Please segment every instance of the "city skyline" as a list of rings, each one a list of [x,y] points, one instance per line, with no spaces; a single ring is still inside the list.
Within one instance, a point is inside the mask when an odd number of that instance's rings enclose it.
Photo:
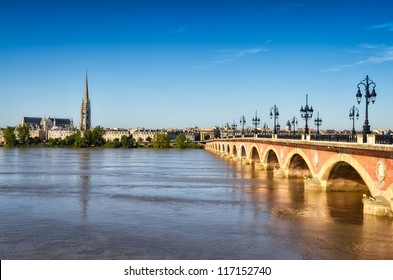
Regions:
[[[115,127],[177,128],[221,126],[234,121],[238,124],[242,115],[246,116],[246,127],[253,127],[251,120],[257,110],[262,122],[273,128],[273,120],[269,118],[270,108],[276,104],[280,111],[279,124],[283,127],[295,115],[299,121],[298,127],[305,127],[299,111],[308,93],[310,103],[323,120],[321,129],[352,129],[352,122],[349,118],[349,110],[354,104],[359,110],[360,117],[356,122],[356,129],[361,131],[364,120],[365,102],[364,97],[359,106],[356,102],[357,84],[368,75],[376,83],[377,101],[369,106],[370,129],[393,129],[387,114],[393,101],[393,20],[390,14],[393,4],[385,1],[340,1],[212,1],[193,0],[179,1],[150,1],[133,1],[85,1],[59,1],[55,3],[19,1],[4,4],[0,14],[0,58],[3,63],[0,67],[2,106],[0,112],[0,127],[17,125],[23,116],[39,116],[70,117],[79,125],[80,104],[84,89],[84,72],[88,70],[92,117],[92,126]],[[309,127],[315,128],[313,117]]]

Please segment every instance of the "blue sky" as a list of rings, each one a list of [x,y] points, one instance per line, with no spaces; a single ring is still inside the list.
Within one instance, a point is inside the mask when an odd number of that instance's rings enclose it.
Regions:
[[[357,105],[355,96],[358,83],[368,75],[376,83],[377,99],[369,108],[370,128],[393,128],[391,113],[393,99],[393,1],[315,1],[307,0],[291,1],[237,0],[215,1],[194,0],[160,1],[155,0],[135,1],[14,1],[0,4],[0,127],[18,124],[23,116],[41,116],[72,117],[75,124],[79,124],[81,102],[83,95],[85,71],[88,70],[93,126],[132,128],[137,127],[154,128],[169,127],[182,128],[195,126],[202,127],[237,122],[243,114],[246,118],[246,126],[252,126],[251,119],[257,110],[263,122],[272,127],[273,122],[269,117],[270,108],[276,104],[280,111],[279,123],[283,125],[294,116],[298,117],[300,127],[305,125],[299,114],[300,106],[305,104],[305,95],[309,94],[309,102],[324,120],[321,129],[351,129],[352,124],[348,117],[349,109],[356,104],[360,110],[360,117],[356,124],[357,129],[361,129],[364,119],[365,101]]]

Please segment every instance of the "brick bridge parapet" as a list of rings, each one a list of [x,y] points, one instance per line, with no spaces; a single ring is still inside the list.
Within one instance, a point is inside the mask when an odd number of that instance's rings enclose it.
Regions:
[[[324,142],[304,140],[270,139],[246,138],[234,138],[232,139],[216,139],[208,141],[205,146],[206,150],[220,155],[232,160],[240,161],[245,164],[250,164],[259,169],[273,169],[276,176],[292,177],[290,176],[303,177],[305,182],[305,188],[310,189],[328,190],[332,178],[339,177],[344,185],[349,184],[353,176],[357,176],[368,189],[372,197],[363,197],[364,213],[379,215],[392,215],[393,211],[393,145],[384,145],[356,143]],[[345,172],[352,169],[352,172]]]

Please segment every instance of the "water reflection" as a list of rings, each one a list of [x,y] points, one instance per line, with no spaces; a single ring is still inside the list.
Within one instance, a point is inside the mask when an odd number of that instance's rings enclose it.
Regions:
[[[362,239],[362,249],[370,255],[376,255],[380,256],[380,259],[393,259],[392,255],[393,249],[393,242],[385,242],[386,238],[390,237],[393,230],[393,220],[382,217],[376,217],[369,215],[364,215],[363,224],[365,225],[361,227],[361,231],[359,234]],[[370,259],[371,257],[367,257]]]
[[[329,212],[326,206],[326,193],[319,191],[304,191],[304,199],[305,215],[311,223],[320,224],[330,224],[332,220]]]
[[[90,177],[91,176],[90,161],[91,160],[90,155],[91,151],[89,149],[85,149],[80,151],[78,155],[79,157],[79,176],[78,174],[79,181],[78,179],[79,185],[79,193],[80,209],[81,216],[86,222],[88,211],[88,205],[90,193],[91,184]]]
[[[262,171],[248,165],[226,161],[204,151],[157,151],[146,149],[124,150],[87,150],[33,149],[26,151],[0,149],[1,162],[0,185],[0,259],[58,258],[63,259],[393,259],[393,232],[392,219],[363,215],[361,200],[358,194],[344,193],[329,193],[305,190],[302,179],[288,179],[275,177],[272,171]]]
[[[326,192],[326,202],[329,214],[335,221],[340,222],[355,224],[363,224],[363,212],[362,193],[340,192]]]
[[[291,178],[289,179],[285,178],[275,177],[273,171],[259,170],[249,165],[243,165],[238,162],[227,162],[233,169],[232,177],[235,179],[242,179],[241,184],[241,188],[242,192],[248,195],[255,205],[263,205],[275,215],[288,216],[299,215],[310,218],[326,219],[328,223],[332,219],[338,222],[352,223],[357,224],[362,223],[363,215],[362,193],[340,192],[333,192],[305,191],[303,179]]]

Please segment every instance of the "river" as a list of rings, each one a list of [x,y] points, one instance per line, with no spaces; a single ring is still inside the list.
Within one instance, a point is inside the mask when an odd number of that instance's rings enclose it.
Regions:
[[[275,178],[271,172],[256,170],[249,166],[227,161],[204,150],[102,149],[2,149],[0,151],[0,259],[248,259],[393,259],[393,219],[362,214],[361,193],[330,193],[304,190],[302,179]]]

